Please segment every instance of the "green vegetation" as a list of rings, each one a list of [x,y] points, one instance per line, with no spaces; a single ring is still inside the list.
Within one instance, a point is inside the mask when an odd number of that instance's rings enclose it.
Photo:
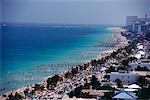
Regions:
[[[65,78],[70,78],[71,80],[72,76],[72,73],[68,71],[68,72],[65,73]]]
[[[132,48],[133,50],[136,46],[137,42],[135,39],[134,41],[129,44],[129,45],[124,48],[127,53],[130,54],[132,53]]]
[[[149,71],[147,67],[142,67],[138,66],[135,70],[136,71]]]
[[[70,79],[74,77],[75,76],[77,76],[75,75],[79,73],[79,70],[77,66],[74,68],[72,66],[71,71],[66,72],[65,74],[65,78],[70,78]],[[83,70],[86,69],[86,65],[82,66],[78,67]]]
[[[128,58],[121,61],[121,65],[123,66],[118,67],[117,70],[127,70],[129,65],[128,66],[129,62],[135,61],[133,60],[138,60],[134,57],[128,57]]]
[[[122,70],[127,70],[129,68],[126,66],[119,66],[118,68],[117,66],[117,71]]]
[[[148,88],[142,88],[141,91],[140,89],[138,94],[137,94],[139,98],[139,100],[149,100],[150,98],[150,87]]]
[[[78,72],[78,68],[76,67],[74,68],[72,68],[71,71],[72,76],[75,76]]]
[[[90,63],[85,63],[83,67],[84,67],[84,71],[85,70],[90,66]]]
[[[137,84],[142,87],[142,88],[147,86],[148,85],[148,81],[144,78],[146,77],[141,77],[143,76],[139,77],[138,81],[137,79]]]
[[[145,35],[145,39],[149,41],[150,41],[150,32],[146,32]]]
[[[16,92],[14,96],[12,93],[7,96],[9,97],[5,100],[23,100],[23,98],[20,94]]]
[[[108,60],[109,56],[107,56],[107,57],[96,60],[97,59],[91,60],[91,64],[92,66],[96,66],[98,64],[102,65],[103,64]]]
[[[63,80],[62,77],[58,76],[60,75],[56,75],[52,77],[47,79],[47,89],[49,89],[49,85],[56,86],[56,85],[58,81],[62,81]]]
[[[37,90],[43,91],[44,90],[44,86],[43,86],[39,84],[35,84],[34,88],[35,92]]]
[[[94,60],[91,60],[91,65],[94,66],[98,64],[98,62],[95,58]]]
[[[116,69],[112,66],[110,66],[106,71],[106,73],[116,72]]]
[[[94,76],[96,75],[92,75],[91,84],[93,90],[99,88],[101,84],[98,82],[96,77]]]
[[[117,81],[115,81],[117,85],[118,88],[123,88],[122,81],[118,79],[115,80]]]
[[[84,86],[80,86],[76,88],[68,94],[71,99],[74,95],[76,98],[80,98],[81,96],[81,91],[83,87]]]

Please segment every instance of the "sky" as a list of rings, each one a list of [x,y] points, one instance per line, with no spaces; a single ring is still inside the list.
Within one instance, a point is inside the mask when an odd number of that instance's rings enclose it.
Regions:
[[[4,23],[6,22],[9,23],[54,23],[73,24],[109,24],[124,25],[126,16],[132,15],[136,15],[140,17],[144,17],[145,12],[146,13],[150,16],[150,0],[0,0],[2,5],[1,4],[0,10],[1,8],[1,17],[0,15],[1,20],[0,21]]]

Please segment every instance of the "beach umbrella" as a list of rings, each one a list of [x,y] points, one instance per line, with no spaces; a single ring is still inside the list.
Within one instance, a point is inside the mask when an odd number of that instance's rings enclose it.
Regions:
[[[134,84],[130,85],[129,84],[128,88],[133,89],[138,89],[142,88],[138,85]]]
[[[145,55],[145,52],[141,50],[137,52],[141,55]]]
[[[139,49],[143,49],[143,45],[138,45],[137,48]]]
[[[129,88],[125,88],[127,89],[124,89],[124,91],[131,92],[138,91],[138,89]]]
[[[137,54],[136,53],[135,58],[140,59],[141,58],[141,54]]]

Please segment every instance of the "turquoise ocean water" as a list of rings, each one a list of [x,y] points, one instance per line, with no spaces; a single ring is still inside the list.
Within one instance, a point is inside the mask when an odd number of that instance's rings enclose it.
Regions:
[[[110,44],[114,46],[115,42],[112,37],[113,33],[107,30],[108,26],[96,25],[16,25],[10,24],[12,25],[6,25],[1,27],[2,31],[1,52],[1,80],[0,78],[1,85],[0,89],[1,93],[5,92],[24,86],[35,83],[36,82],[40,82],[44,77],[49,75],[53,75],[57,73],[63,72],[65,68],[76,66],[74,65],[80,64],[92,58],[98,56],[96,55],[102,51],[110,49],[112,47],[105,47],[105,44]]]

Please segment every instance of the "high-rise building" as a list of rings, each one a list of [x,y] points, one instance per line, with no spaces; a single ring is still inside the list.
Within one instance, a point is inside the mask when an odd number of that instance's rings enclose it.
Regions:
[[[129,26],[133,24],[133,22],[137,20],[139,18],[136,16],[126,16],[126,26]]]
[[[146,13],[144,18],[139,18],[136,16],[126,16],[126,28],[127,30],[135,33],[150,32],[150,17],[146,16],[148,15]]]
[[[147,14],[145,12],[145,21],[147,18]]]
[[[129,31],[133,31],[133,23],[139,18],[136,16],[126,16],[126,27]]]

